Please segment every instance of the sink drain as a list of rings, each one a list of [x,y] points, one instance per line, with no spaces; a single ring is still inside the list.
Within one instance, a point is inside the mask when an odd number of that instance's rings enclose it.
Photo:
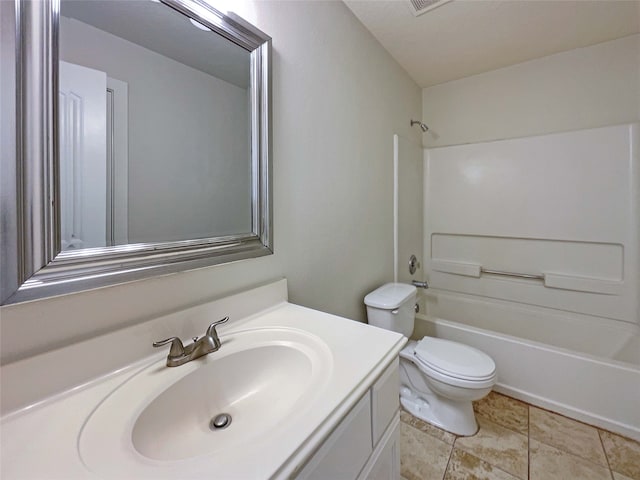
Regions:
[[[222,413],[212,418],[209,424],[209,428],[213,431],[227,428],[231,424],[232,418],[229,414]]]

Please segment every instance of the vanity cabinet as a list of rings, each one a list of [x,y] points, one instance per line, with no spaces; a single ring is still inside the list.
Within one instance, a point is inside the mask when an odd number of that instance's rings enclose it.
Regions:
[[[400,480],[399,423],[399,362],[396,357],[338,425],[311,458],[294,478],[301,480],[366,480]]]

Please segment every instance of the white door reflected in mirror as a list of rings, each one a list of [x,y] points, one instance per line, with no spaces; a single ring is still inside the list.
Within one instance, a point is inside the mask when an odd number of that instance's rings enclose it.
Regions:
[[[61,234],[62,250],[106,246],[107,176],[107,123],[106,101],[107,73],[66,62],[60,62],[59,79],[59,110],[60,168]]]
[[[61,245],[63,250],[110,246],[127,243],[127,83],[109,78],[106,72],[67,62],[61,61],[59,75],[60,200],[61,204]]]

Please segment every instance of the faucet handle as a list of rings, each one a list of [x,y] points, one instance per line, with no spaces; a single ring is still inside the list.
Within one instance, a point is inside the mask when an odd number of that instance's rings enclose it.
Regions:
[[[170,338],[153,343],[153,347],[160,347],[165,345],[171,342],[171,346],[168,357],[179,357],[185,355],[184,347],[180,338],[176,337],[170,337]]]
[[[214,338],[217,339],[218,337],[216,330],[216,326],[220,324],[226,323],[229,319],[229,317],[227,316],[223,318],[210,324],[208,328],[207,327],[206,335]]]

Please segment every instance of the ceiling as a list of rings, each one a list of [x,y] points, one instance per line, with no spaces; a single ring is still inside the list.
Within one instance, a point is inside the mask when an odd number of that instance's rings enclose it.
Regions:
[[[420,87],[427,87],[564,51],[619,38],[640,32],[640,0],[453,0],[416,17],[408,0],[344,0],[345,4],[409,74]]]
[[[61,15],[78,20],[206,73],[245,89],[248,88],[250,80],[250,53],[244,49],[210,30],[201,30],[190,23],[188,17],[157,1],[71,0],[61,0]]]

